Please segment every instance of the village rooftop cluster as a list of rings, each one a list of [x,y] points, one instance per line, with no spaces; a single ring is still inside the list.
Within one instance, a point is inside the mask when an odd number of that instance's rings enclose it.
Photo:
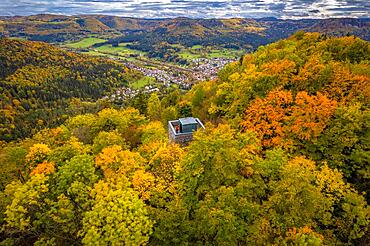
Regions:
[[[171,67],[171,69],[148,68],[144,67],[140,67],[130,62],[126,62],[124,63],[128,68],[136,70],[142,73],[146,76],[155,78],[156,83],[148,85],[140,89],[134,89],[127,87],[118,88],[112,95],[103,97],[104,100],[109,100],[112,102],[122,102],[134,97],[140,93],[146,94],[150,94],[154,92],[160,92],[162,88],[167,88],[173,85],[177,85],[180,89],[189,90],[195,83],[206,80],[211,80],[216,78],[219,71],[227,64],[234,61],[233,59],[217,58],[211,59],[200,58],[198,59],[193,59],[191,65],[188,69],[194,72],[191,73]]]

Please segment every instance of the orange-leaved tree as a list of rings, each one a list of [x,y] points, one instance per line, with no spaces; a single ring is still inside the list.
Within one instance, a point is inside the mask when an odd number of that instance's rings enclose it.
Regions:
[[[320,93],[316,95],[310,96],[305,91],[299,92],[294,96],[290,91],[275,90],[271,92],[264,98],[257,98],[245,111],[244,119],[241,124],[243,131],[248,130],[255,131],[261,140],[263,147],[271,147],[280,146],[286,148],[299,141],[307,141],[318,137],[324,129],[337,107],[337,102],[329,99]]]

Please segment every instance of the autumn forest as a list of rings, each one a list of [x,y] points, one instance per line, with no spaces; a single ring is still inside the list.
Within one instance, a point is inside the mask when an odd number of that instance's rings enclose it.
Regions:
[[[355,36],[335,37],[323,34],[299,31],[288,38],[263,46],[224,67],[218,74],[217,78],[195,84],[190,90],[170,89],[165,92],[137,95],[123,104],[117,104],[101,99],[117,88],[143,78],[142,74],[115,60],[74,53],[46,43],[6,38],[0,38],[0,245],[313,245],[370,245],[370,107],[370,43]],[[186,147],[168,142],[167,121],[189,116],[197,117],[203,121],[206,128],[195,132],[193,141]]]

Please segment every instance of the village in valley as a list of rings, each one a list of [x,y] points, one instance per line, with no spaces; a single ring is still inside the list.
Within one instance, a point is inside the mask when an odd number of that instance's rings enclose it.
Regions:
[[[101,98],[122,105],[126,100],[134,97],[140,93],[145,94],[150,94],[154,92],[162,93],[171,88],[177,88],[181,90],[190,90],[194,84],[207,80],[212,80],[216,78],[219,71],[227,64],[236,61],[243,51],[231,49],[211,47],[199,45],[195,45],[191,47],[178,46],[174,45],[168,47],[164,45],[161,50],[162,53],[152,56],[147,52],[131,48],[132,43],[121,43],[114,46],[108,43],[106,39],[101,39],[93,37],[86,37],[77,42],[67,43],[61,44],[64,48],[71,51],[94,56],[103,56],[124,64],[128,68],[137,72],[143,76],[134,84],[129,84],[123,87],[117,89],[112,93]],[[169,60],[162,58],[166,56]]]
[[[129,68],[140,72],[151,81],[147,84],[139,88],[126,87],[122,87],[116,90],[115,92],[108,96],[103,97],[104,100],[108,100],[117,103],[122,103],[125,101],[134,97],[140,93],[147,94],[158,92],[170,87],[176,87],[183,90],[189,90],[195,84],[201,81],[208,80],[212,80],[216,78],[219,71],[227,64],[235,61],[235,59],[225,58],[213,58],[211,59],[203,58],[192,59],[190,65],[186,69],[184,68],[173,66],[162,66],[160,69],[159,66],[154,67],[140,66],[132,62],[124,62],[125,66]]]

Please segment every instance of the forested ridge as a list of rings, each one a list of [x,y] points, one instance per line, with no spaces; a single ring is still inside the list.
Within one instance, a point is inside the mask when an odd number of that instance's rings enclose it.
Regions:
[[[0,202],[3,245],[10,245],[158,245],[369,245],[370,212],[369,207],[369,132],[370,114],[369,110],[370,76],[369,63],[370,43],[355,37],[332,38],[316,33],[299,32],[289,38],[260,48],[254,54],[247,54],[238,61],[227,66],[220,72],[218,79],[200,83],[184,95],[176,91],[161,97],[152,93],[148,100],[135,98],[131,105],[146,102],[138,109],[130,107],[118,109],[106,108],[95,114],[81,114],[70,118],[60,127],[43,129],[31,138],[3,145],[0,154],[2,172]],[[197,131],[192,142],[186,147],[168,143],[166,128],[167,120],[190,115],[200,118],[206,125],[206,129]]]
[[[369,33],[370,23],[368,18],[342,18],[320,19],[299,19],[295,20],[287,19],[265,18],[258,19],[246,18],[207,19],[177,18],[151,19],[135,18],[101,15],[83,15],[71,16],[44,14],[29,16],[0,16],[0,36],[23,37],[37,41],[54,42],[62,42],[70,40],[77,40],[90,35],[96,35],[108,37],[119,37],[109,41],[113,43],[127,39],[138,43],[134,46],[140,50],[153,49],[161,42],[180,43],[186,46],[191,46],[195,44],[240,47],[251,47],[256,48],[260,45],[272,42],[291,35],[298,30],[313,31],[337,36],[341,36],[349,34],[358,36],[366,40],[370,38]]]
[[[128,80],[135,78],[135,74],[121,64],[110,60],[85,56],[66,51],[44,43],[24,41],[2,38],[0,42],[0,108],[1,112],[0,131],[0,140],[13,140],[26,137],[45,126],[54,127],[62,123],[71,113],[67,110],[71,104],[69,99],[74,98],[86,101],[95,101],[116,88],[127,84]]]

